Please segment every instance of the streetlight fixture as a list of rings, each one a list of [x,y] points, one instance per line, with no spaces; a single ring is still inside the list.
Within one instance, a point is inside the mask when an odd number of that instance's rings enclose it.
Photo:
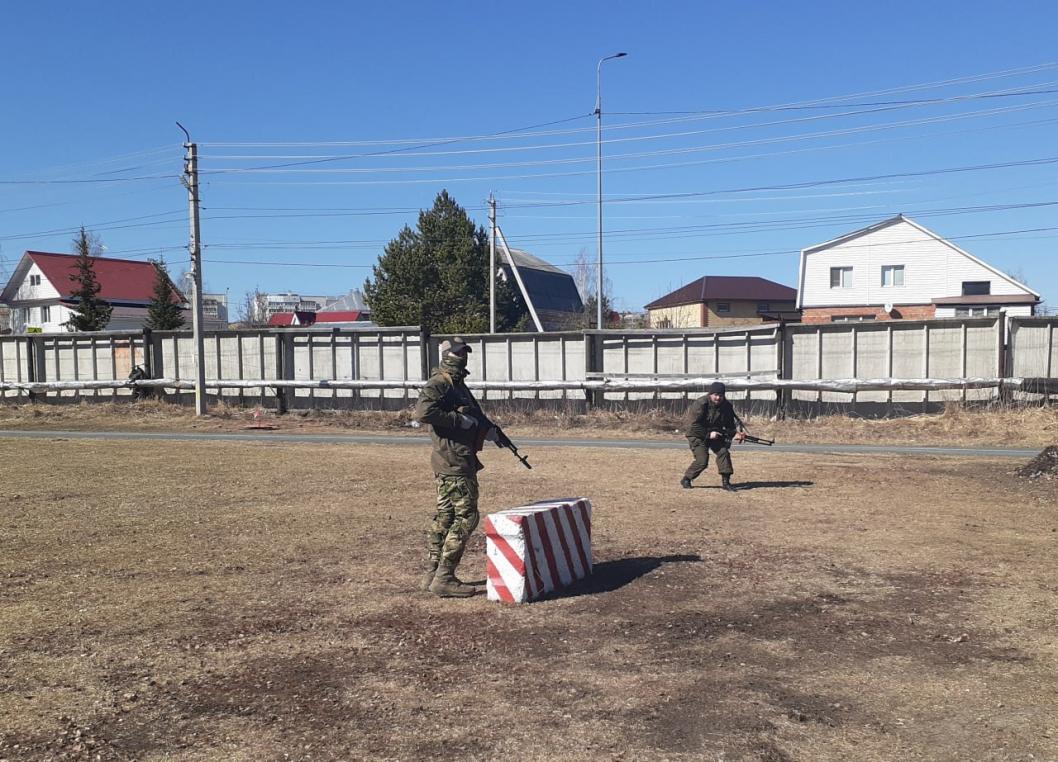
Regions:
[[[628,56],[624,51],[601,58],[597,66],[597,95],[595,113],[597,120],[597,181],[598,203],[598,239],[597,246],[598,250],[597,271],[597,326],[598,330],[603,330],[603,285],[604,281],[603,270],[603,187],[602,176],[602,126],[601,75],[602,64],[607,61]]]

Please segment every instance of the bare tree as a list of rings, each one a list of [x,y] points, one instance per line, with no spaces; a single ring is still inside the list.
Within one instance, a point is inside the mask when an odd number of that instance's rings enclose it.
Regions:
[[[246,292],[238,312],[238,322],[241,327],[246,328],[262,327],[268,324],[266,305],[266,295],[256,286],[253,290]]]
[[[575,259],[571,268],[571,274],[584,304],[584,308],[576,327],[583,328],[595,327],[597,312],[596,304],[597,280],[597,262],[587,250],[582,248]],[[613,309],[612,282],[608,277],[604,277],[603,287],[604,291],[603,302],[603,314],[609,316]]]

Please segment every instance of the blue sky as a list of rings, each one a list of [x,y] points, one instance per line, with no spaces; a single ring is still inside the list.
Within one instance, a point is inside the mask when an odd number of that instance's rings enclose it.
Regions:
[[[337,294],[361,285],[385,244],[445,187],[483,225],[486,200],[494,192],[508,241],[564,268],[596,257],[595,70],[598,58],[622,50],[629,56],[604,65],[605,271],[618,306],[632,310],[702,275],[758,275],[795,286],[798,250],[903,211],[1058,303],[1058,273],[1052,253],[1058,240],[1058,162],[1058,133],[1058,54],[1052,44],[1058,9],[1053,3],[654,3],[591,2],[522,4],[191,2],[170,6],[140,2],[12,4],[5,8],[0,131],[5,149],[0,168],[0,256],[10,271],[24,250],[69,251],[72,231],[82,224],[99,234],[112,257],[165,257],[175,275],[187,266],[187,210],[178,119],[201,146],[204,272],[208,291],[229,291],[234,304],[251,288]]]

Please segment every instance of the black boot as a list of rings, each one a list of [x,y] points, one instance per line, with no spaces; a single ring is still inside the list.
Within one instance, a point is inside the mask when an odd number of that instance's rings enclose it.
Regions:
[[[731,474],[722,474],[722,489],[732,492],[737,491],[736,487],[731,484]]]
[[[681,479],[680,486],[684,489],[692,489],[692,484],[690,479],[685,477]]]

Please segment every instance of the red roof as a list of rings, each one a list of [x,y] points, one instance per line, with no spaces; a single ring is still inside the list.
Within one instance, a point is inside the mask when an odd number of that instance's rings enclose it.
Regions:
[[[361,320],[361,311],[321,311],[315,313],[315,324],[326,323],[334,323],[355,322]]]
[[[293,324],[294,316],[294,312],[278,312],[271,315],[268,322],[268,326],[289,326]]]
[[[153,295],[156,271],[153,263],[101,257],[92,257],[93,268],[100,287],[99,298],[111,302],[150,302]],[[48,280],[59,292],[62,299],[72,297],[79,285],[69,278],[75,271],[77,255],[27,251],[26,255],[36,264]],[[174,284],[174,303],[182,304],[187,300]]]
[[[712,300],[741,300],[771,302],[796,302],[797,290],[757,276],[704,276],[646,305],[646,309],[653,309],[705,302]]]

